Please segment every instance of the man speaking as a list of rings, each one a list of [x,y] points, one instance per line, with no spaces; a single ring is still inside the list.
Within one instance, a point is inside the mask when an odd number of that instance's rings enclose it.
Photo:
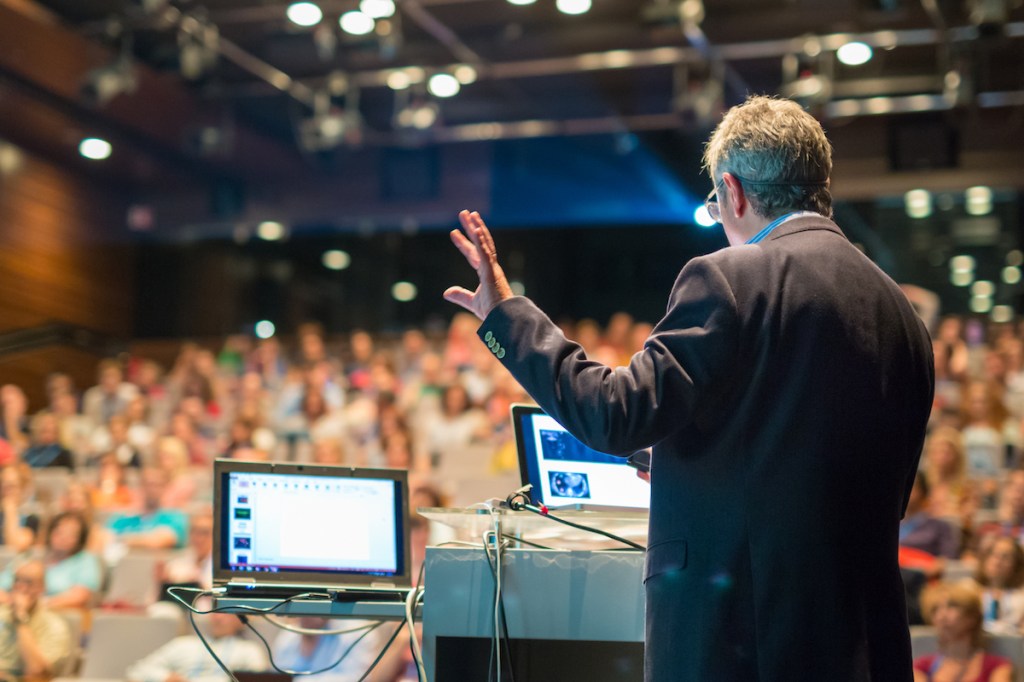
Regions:
[[[831,148],[819,123],[792,101],[753,96],[727,113],[707,144],[705,162],[713,183],[707,208],[723,225],[730,247],[686,263],[669,296],[667,312],[628,367],[612,369],[592,361],[527,298],[513,296],[498,262],[492,237],[478,214],[463,211],[451,239],[477,272],[481,283],[475,292],[452,286],[444,296],[483,319],[479,334],[492,351],[546,411],[586,444],[601,452],[626,453],[653,445],[650,529],[645,572],[647,615],[645,677],[650,682],[753,680],[911,680],[910,641],[897,558],[898,530],[917,466],[933,391],[931,346],[927,332],[898,287],[850,243],[831,219]]]

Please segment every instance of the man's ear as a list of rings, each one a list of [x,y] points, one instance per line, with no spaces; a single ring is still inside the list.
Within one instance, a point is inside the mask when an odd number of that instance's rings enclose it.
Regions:
[[[749,207],[742,184],[731,173],[725,172],[722,176],[722,180],[725,186],[725,190],[728,195],[726,205],[721,207],[729,211],[738,219],[743,217]]]

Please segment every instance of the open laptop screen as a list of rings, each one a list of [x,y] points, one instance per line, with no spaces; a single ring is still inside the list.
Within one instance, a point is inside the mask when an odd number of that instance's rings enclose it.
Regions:
[[[407,497],[405,471],[285,464],[247,463],[219,460],[215,466],[219,494],[215,500],[218,544],[213,577],[228,580],[241,577],[272,584],[287,582],[328,586],[383,583],[408,584]]]
[[[626,458],[602,453],[587,447],[537,406],[513,405],[512,417],[523,482],[532,484],[531,498],[552,507],[577,505],[594,508],[615,508],[648,509],[650,504],[650,485],[637,477],[635,470],[626,464]]]

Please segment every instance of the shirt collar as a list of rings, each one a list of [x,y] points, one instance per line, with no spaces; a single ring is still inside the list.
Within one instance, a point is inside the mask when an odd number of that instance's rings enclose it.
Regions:
[[[792,219],[805,216],[821,216],[813,211],[795,211],[783,215],[775,219],[744,244],[756,244],[762,241],[774,230],[784,223]]]

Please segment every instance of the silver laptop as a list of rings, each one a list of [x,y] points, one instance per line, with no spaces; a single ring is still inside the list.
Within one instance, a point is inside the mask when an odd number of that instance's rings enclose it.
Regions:
[[[532,485],[530,495],[534,503],[542,503],[552,508],[600,511],[648,511],[650,504],[650,485],[637,477],[635,470],[626,463],[626,458],[598,452],[586,446],[540,408],[534,405],[516,404],[510,407],[522,481]]]
[[[339,600],[398,599],[411,587],[408,511],[409,495],[406,470],[372,469],[303,464],[217,460],[214,464],[214,536],[213,577],[215,586],[227,588],[229,596],[290,596],[304,592],[326,593]]]

